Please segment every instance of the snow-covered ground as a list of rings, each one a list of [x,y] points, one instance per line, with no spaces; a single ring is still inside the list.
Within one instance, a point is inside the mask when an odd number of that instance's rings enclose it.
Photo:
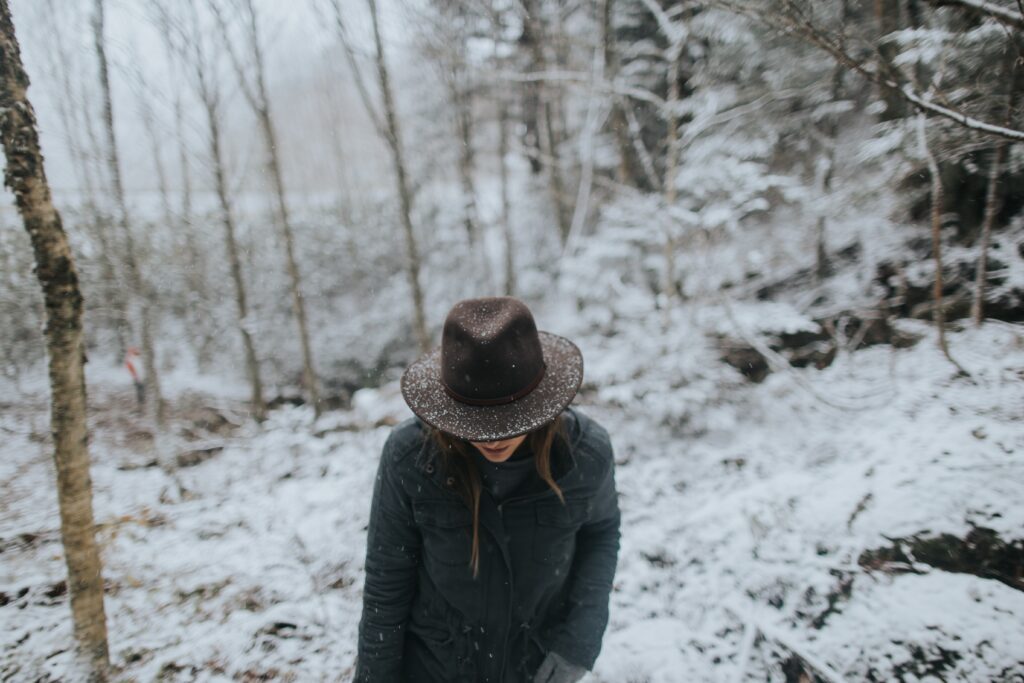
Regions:
[[[624,535],[608,631],[593,683],[783,680],[792,652],[842,680],[1019,681],[1024,677],[1024,595],[1018,560],[1016,577],[947,572],[916,557],[908,541],[899,560],[876,553],[908,538],[965,537],[975,529],[989,529],[1011,548],[1024,544],[1024,334],[1020,327],[994,323],[949,335],[953,352],[971,376],[964,379],[938,351],[930,335],[910,350],[878,346],[842,356],[829,369],[773,373],[759,386],[735,381],[699,407],[703,419],[674,422],[628,398],[637,379],[602,370],[600,353],[629,353],[627,337],[582,344],[598,383],[585,389],[576,404],[608,426],[617,454]],[[391,423],[408,415],[394,384],[356,393],[353,410],[326,415],[315,424],[305,408],[278,408],[262,426],[236,418],[240,388],[176,386],[174,428],[155,445],[132,410],[130,389],[117,373],[93,370],[91,381],[95,505],[108,588],[107,609],[112,657],[126,681],[347,681],[354,656],[369,497],[379,451]],[[69,659],[70,631],[44,397],[30,386],[26,394],[2,399],[0,419],[0,680],[62,681]],[[700,397],[684,382],[675,393],[681,411]],[[201,450],[184,466],[164,466],[189,450]]]

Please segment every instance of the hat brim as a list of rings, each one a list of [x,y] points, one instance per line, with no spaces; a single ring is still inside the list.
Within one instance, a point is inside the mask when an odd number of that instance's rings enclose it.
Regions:
[[[414,413],[427,424],[464,440],[481,442],[501,440],[527,433],[555,419],[572,401],[579,389],[583,376],[583,358],[579,348],[567,338],[539,330],[539,337],[546,368],[544,376],[535,388],[525,396],[509,403],[493,406],[475,406],[459,402],[446,392],[440,380],[440,348],[428,353],[409,365],[401,379],[401,391],[406,402]]]

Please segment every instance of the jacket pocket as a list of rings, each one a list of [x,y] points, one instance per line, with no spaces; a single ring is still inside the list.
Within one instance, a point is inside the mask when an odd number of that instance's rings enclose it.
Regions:
[[[545,502],[537,505],[535,509],[535,526],[533,548],[533,556],[535,560],[544,564],[557,566],[569,563],[574,553],[576,532],[585,521],[589,511],[589,499],[569,499],[564,506],[560,501]]]
[[[420,529],[425,553],[434,561],[446,565],[468,567],[471,555],[472,533],[472,517],[470,511],[460,502],[452,501],[428,500],[426,501],[414,501],[413,508],[414,521]]]

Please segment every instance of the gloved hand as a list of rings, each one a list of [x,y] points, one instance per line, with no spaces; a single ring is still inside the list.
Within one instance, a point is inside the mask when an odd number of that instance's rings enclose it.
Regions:
[[[553,651],[549,651],[534,677],[533,683],[576,683],[589,671],[568,661]]]

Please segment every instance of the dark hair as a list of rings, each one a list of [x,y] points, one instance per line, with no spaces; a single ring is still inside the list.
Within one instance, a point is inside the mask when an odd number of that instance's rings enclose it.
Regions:
[[[479,507],[482,485],[480,474],[474,456],[475,447],[468,441],[429,426],[429,437],[437,447],[440,457],[440,464],[447,476],[452,477],[454,486],[472,513],[472,546],[470,564],[474,578],[479,572]],[[533,454],[537,472],[564,504],[564,498],[561,490],[555,482],[551,473],[551,453],[555,439],[560,438],[567,443],[564,422],[560,414],[552,421],[530,432],[525,440]]]

